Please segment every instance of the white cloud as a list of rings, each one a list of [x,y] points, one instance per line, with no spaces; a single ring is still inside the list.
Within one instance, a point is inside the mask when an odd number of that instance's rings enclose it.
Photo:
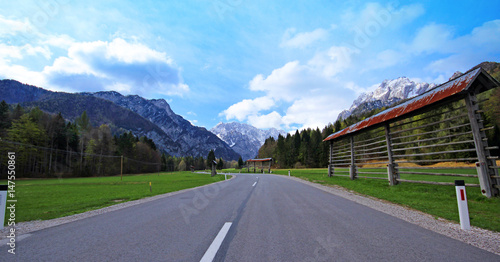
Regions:
[[[10,63],[0,59],[0,77],[8,79],[14,79],[26,83],[33,85],[41,86],[45,86],[46,84],[45,78],[39,72],[35,72],[23,66],[19,65],[11,65]],[[57,91],[61,91],[62,90],[53,89]]]
[[[0,59],[5,59],[5,60],[13,58],[21,59],[23,58],[22,51],[22,47],[12,46],[7,45],[0,43]]]
[[[59,35],[40,33],[28,20],[22,21],[9,19],[0,15],[0,37],[6,42],[0,43],[0,77],[9,78],[59,91],[95,91],[115,89],[127,94],[138,94],[149,98],[156,94],[181,96],[189,92],[189,86],[183,82],[181,73],[182,69],[165,53],[153,49],[134,40],[128,41],[121,38],[115,38],[111,41],[78,42],[68,35]],[[44,64],[48,64],[42,70],[23,66],[27,64],[35,64],[34,59],[38,61],[45,60]]]
[[[411,49],[410,51],[416,52],[418,54],[424,52],[430,53],[435,52],[446,52],[450,51],[450,41],[452,37],[452,30],[449,26],[440,24],[430,24],[425,26],[418,31],[410,47]]]
[[[51,55],[50,49],[46,46],[4,46],[0,45],[0,58],[4,69],[0,74],[6,78],[13,78],[55,90],[82,91],[118,90],[126,94],[138,94],[149,98],[155,94],[174,95],[181,96],[189,91],[189,86],[182,81],[181,70],[164,52],[159,52],[139,43],[130,43],[122,39],[117,38],[110,42],[103,41],[85,42],[74,42],[68,38],[64,37],[58,42],[54,37],[50,40],[52,45],[60,47],[70,44],[67,55],[55,58],[52,65],[46,66],[40,72],[32,71],[24,67],[12,65],[8,59],[23,59],[27,55],[42,55],[48,59]],[[38,82],[33,82],[33,75],[37,75]]]
[[[447,80],[454,72],[467,70],[477,64],[487,60],[495,60],[499,59],[500,47],[500,20],[487,21],[482,25],[472,29],[470,33],[460,36],[456,36],[453,28],[447,25],[443,24],[430,23],[416,30],[414,37],[407,42],[399,45],[394,45],[392,49],[388,49],[380,51],[374,55],[367,57],[363,70],[367,71],[375,69],[389,68],[418,60],[428,60],[426,69],[441,75],[435,81]]]
[[[304,48],[327,38],[332,41],[332,45],[325,49],[317,50],[311,58],[304,62],[297,60],[291,61],[276,69],[267,75],[261,74],[256,75],[249,83],[249,90],[264,94],[260,99],[268,98],[274,102],[273,107],[264,107],[254,106],[255,100],[244,100],[231,106],[220,114],[228,120],[233,119],[244,121],[259,127],[303,128],[312,127],[321,127],[336,120],[339,113],[350,106],[354,98],[364,92],[373,88],[373,83],[369,83],[367,87],[360,87],[356,78],[372,70],[396,66],[405,58],[410,51],[406,50],[400,50],[401,44],[397,44],[387,36],[393,37],[392,33],[396,32],[425,13],[423,6],[419,4],[400,6],[396,3],[384,5],[377,3],[368,3],[359,9],[345,10],[339,22],[326,29],[319,28],[309,32],[299,32],[294,28],[287,29],[282,38],[280,46],[288,48]],[[380,44],[389,41],[393,48],[380,50]],[[424,48],[430,48],[434,46],[423,47],[424,42],[415,37],[415,45]],[[424,29],[421,36],[424,37],[426,33]],[[411,52],[417,53],[415,46]]]
[[[489,21],[485,23],[481,26],[473,29],[470,35],[466,36],[466,42],[472,42],[476,46],[480,46],[488,50],[498,51],[498,47],[500,42],[500,19],[497,20]]]
[[[30,28],[30,24],[29,21],[23,21],[11,20],[4,17],[0,15],[0,37],[11,36],[17,35],[19,33],[25,32],[26,28]]]
[[[367,3],[361,11],[353,10],[346,10],[342,16],[341,23],[344,27],[356,32],[360,31],[366,33],[369,37],[373,37],[373,34],[378,34],[381,29],[388,27],[393,28],[398,28],[402,27],[425,13],[425,10],[421,4],[415,4],[403,6],[398,6],[399,2],[391,2],[386,5],[382,5],[378,3]]]
[[[19,60],[23,59],[27,56],[36,56],[40,55],[49,60],[52,54],[48,47],[38,46],[33,46],[30,44],[26,44],[22,46],[7,45],[0,42],[0,59],[10,60],[11,59],[19,59]]]
[[[305,85],[308,80],[307,74],[308,69],[297,61],[293,61],[285,64],[283,67],[273,70],[269,76],[265,77],[262,75],[255,76],[249,83],[249,89],[253,91],[264,91],[268,96],[278,100],[291,101],[302,94]]]
[[[246,99],[234,104],[222,112],[219,116],[225,116],[226,120],[235,119],[239,121],[246,121],[250,124],[260,128],[280,127],[290,128],[298,125],[302,128],[319,126],[324,125],[335,120],[338,113],[348,105],[339,97],[349,96],[357,92],[357,86],[352,82],[338,80],[338,75],[351,66],[351,57],[354,53],[349,48],[334,46],[325,51],[318,53],[304,65],[297,61],[288,62],[283,66],[274,70],[267,76],[260,74],[255,76],[249,83],[249,90],[257,92],[264,92],[265,96],[252,100]],[[281,115],[275,110],[269,113],[271,109],[291,103],[285,115]]]
[[[67,35],[56,35],[58,36],[51,35],[47,35],[44,40],[41,41],[42,44],[59,48],[67,50],[68,49],[77,42],[74,39]]]
[[[131,93],[131,88],[129,85],[122,83],[113,83],[104,87],[106,88],[104,89],[112,91],[116,91],[123,94],[127,94]]]
[[[248,117],[248,123],[253,126],[259,128],[263,129],[282,126],[283,122],[282,117],[278,112],[274,111],[270,113],[265,115],[252,115]]]
[[[320,73],[327,78],[332,77],[336,75],[346,69],[350,67],[352,63],[352,55],[360,53],[358,52],[360,51],[343,46],[332,46],[327,50],[322,52],[318,52],[308,63],[312,70]]]
[[[247,119],[251,115],[257,115],[259,111],[271,109],[275,104],[272,98],[268,97],[260,97],[255,99],[246,99],[239,102],[231,106],[220,114],[220,116],[225,116],[226,120],[233,119],[238,119],[239,121],[243,121]]]
[[[367,71],[375,69],[379,69],[388,68],[394,66],[398,64],[405,63],[409,60],[408,52],[391,49],[387,49],[379,52],[372,56],[367,58],[365,62],[365,65],[362,71]]]
[[[481,62],[486,61],[499,59],[500,47],[500,20],[487,21],[482,25],[475,28],[468,34],[454,38],[450,37],[446,39],[440,39],[439,34],[443,32],[437,31],[433,34],[429,34],[429,36],[438,40],[443,44],[442,48],[429,48],[428,50],[440,54],[445,55],[440,58],[430,62],[428,67],[431,71],[443,74],[449,76],[458,70],[464,71]]]
[[[284,33],[280,47],[295,48],[304,48],[308,46],[317,41],[325,39],[328,35],[328,31],[324,29],[320,28],[314,30],[310,32],[304,32],[295,34],[296,30],[295,28],[289,28]]]
[[[335,121],[339,113],[348,106],[349,101],[344,101],[340,96],[336,96],[334,92],[326,93],[320,95],[316,95],[303,98],[295,101],[287,110],[286,114],[283,118],[283,123],[288,127],[294,124],[301,124],[301,129],[306,128],[314,128],[319,127],[321,128],[328,123]]]

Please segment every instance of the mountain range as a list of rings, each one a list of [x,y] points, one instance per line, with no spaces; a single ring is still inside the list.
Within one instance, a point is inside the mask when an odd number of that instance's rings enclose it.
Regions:
[[[256,157],[259,149],[267,138],[272,137],[277,138],[279,134],[286,135],[285,131],[273,129],[261,130],[247,124],[235,123],[220,123],[209,131],[202,127],[195,126],[181,116],[174,113],[165,99],[148,99],[135,95],[124,96],[117,92],[109,91],[90,93],[69,93],[48,91],[42,88],[21,83],[14,80],[0,80],[0,100],[4,100],[10,104],[20,104],[26,107],[37,107],[49,113],[61,113],[66,120],[73,121],[86,110],[93,126],[108,124],[115,135],[130,131],[137,136],[146,136],[152,139],[161,151],[174,156],[207,156],[210,150],[214,150],[216,157],[221,157],[226,160],[237,160],[240,156],[245,160]],[[435,87],[435,84],[423,83],[418,83],[405,77],[401,77],[396,79],[383,81],[374,91],[361,94],[353,103],[350,108],[341,112],[338,117],[339,121],[350,116],[360,116],[374,109],[386,107],[421,94]],[[492,62],[483,62],[472,69],[481,66],[495,77],[500,77],[500,64]],[[456,72],[450,79],[461,75],[460,71]]]
[[[402,77],[392,80],[384,80],[374,91],[366,93],[362,93],[353,103],[350,108],[341,112],[338,116],[339,120],[345,119],[350,116],[359,116],[372,110],[393,105],[394,104],[412,97],[419,95],[436,86],[437,85],[423,82],[421,83],[417,83],[406,77]]]
[[[218,137],[204,128],[191,125],[191,123],[173,112],[167,102],[163,99],[154,99],[150,100],[134,95],[124,96],[114,91],[91,93],[75,93],[53,92],[38,87],[20,83],[14,80],[0,80],[0,100],[4,100],[10,104],[20,104],[24,107],[37,107],[46,112],[55,114],[60,112],[65,119],[72,121],[86,111],[91,121],[92,125],[97,126],[104,124],[109,125],[114,135],[130,131],[137,136],[146,136],[152,139],[160,150],[174,156],[207,156],[210,150],[214,150],[216,157],[220,157],[226,160],[236,160],[241,156]]]
[[[267,138],[272,137],[277,139],[280,134],[287,136],[285,131],[273,128],[266,130],[259,129],[250,125],[234,122],[230,123],[220,123],[210,130],[213,133],[228,144],[231,148],[241,155],[243,160],[251,159],[256,157],[260,148],[264,143]]]

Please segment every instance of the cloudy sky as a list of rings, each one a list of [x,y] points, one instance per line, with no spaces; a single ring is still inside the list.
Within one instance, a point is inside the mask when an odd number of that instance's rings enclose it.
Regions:
[[[442,83],[456,71],[464,71],[485,60],[500,62],[500,1],[373,1],[293,1],[237,0],[133,1],[19,0],[13,1],[1,0],[0,17],[0,79],[12,79],[51,90],[71,92],[114,90],[126,95],[136,94],[149,98],[165,98],[173,110],[196,125],[212,128],[219,122],[243,122],[262,128],[280,128],[288,131],[308,127],[322,127],[336,120],[338,113],[350,106],[353,100],[363,92],[370,91],[384,80],[405,76],[418,81]]]

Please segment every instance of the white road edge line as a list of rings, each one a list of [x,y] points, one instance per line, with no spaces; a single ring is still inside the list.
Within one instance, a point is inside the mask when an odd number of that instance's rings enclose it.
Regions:
[[[201,258],[200,262],[212,262],[214,258],[230,228],[232,224],[232,222],[226,222],[217,235],[212,243],[207,250],[202,258]]]
[[[257,183],[258,182],[253,182],[255,183],[251,186],[254,187]]]

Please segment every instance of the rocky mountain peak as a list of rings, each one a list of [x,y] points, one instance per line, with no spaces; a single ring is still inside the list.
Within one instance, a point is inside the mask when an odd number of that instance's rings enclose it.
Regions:
[[[273,128],[266,130],[259,129],[250,125],[236,122],[226,123],[219,122],[213,129],[209,130],[225,142],[234,150],[242,156],[243,160],[251,159],[257,156],[259,148],[263,145],[266,139],[270,137],[277,139],[278,135],[281,134],[287,135],[285,131]]]
[[[385,106],[389,106],[397,102],[419,95],[436,86],[437,85],[423,82],[419,83],[413,81],[406,77],[400,77],[392,80],[384,80],[374,91],[366,93],[362,93],[353,103],[349,109],[343,111],[339,114],[338,119],[344,119],[352,115],[360,115],[377,108],[380,108]]]

